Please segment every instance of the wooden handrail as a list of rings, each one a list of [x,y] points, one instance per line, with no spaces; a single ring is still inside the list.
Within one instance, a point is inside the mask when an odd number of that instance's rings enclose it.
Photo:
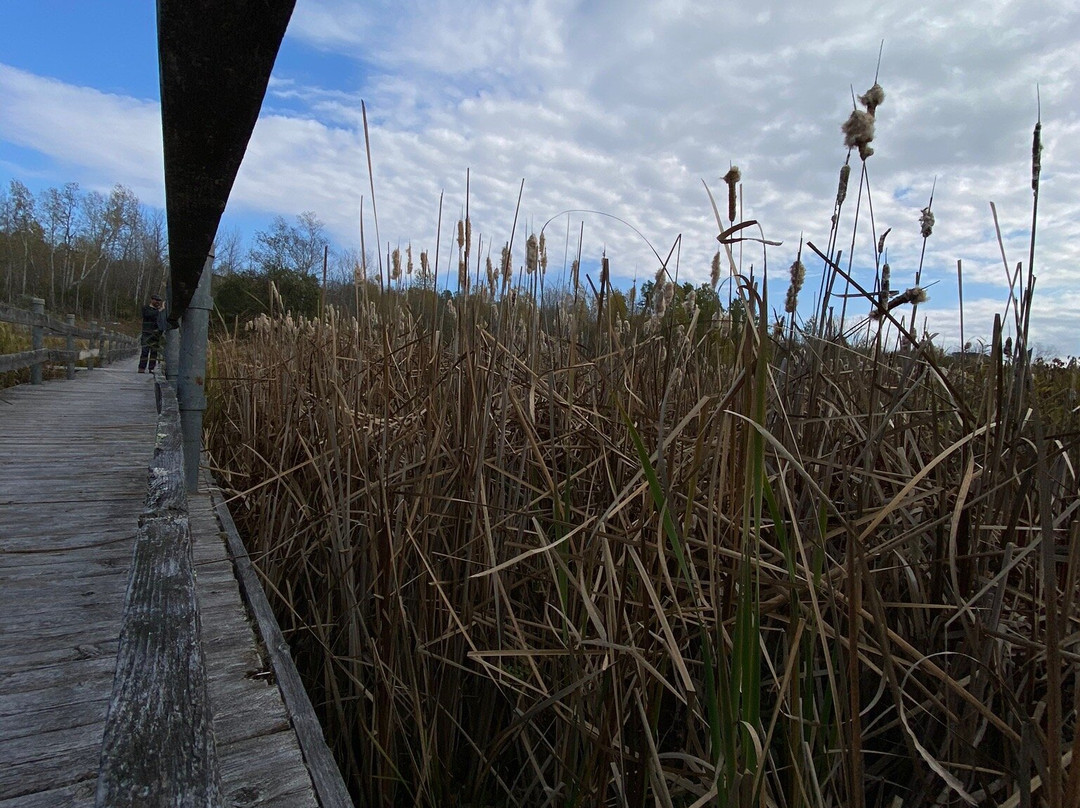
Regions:
[[[159,414],[155,450],[150,466],[146,504],[137,534],[121,630],[113,690],[105,726],[95,803],[98,808],[123,808],[127,806],[192,806],[216,808],[223,800],[202,649],[183,465],[182,441],[175,392],[168,382],[156,381]]]
[[[45,313],[43,307],[44,301],[34,299],[36,311],[26,311],[0,302],[0,321],[31,328],[33,350],[0,355],[0,373],[30,368],[32,372],[31,382],[37,384],[41,382],[41,369],[46,362],[67,362],[67,378],[73,378],[75,372],[74,363],[86,358],[88,370],[93,368],[97,358],[106,363],[132,354],[139,350],[139,340],[127,335],[95,327],[81,328],[74,325],[73,317],[69,315],[66,321],[61,321]],[[44,331],[67,338],[67,349],[44,349],[43,344]],[[74,339],[86,339],[89,344],[88,352],[84,353],[74,349]]]

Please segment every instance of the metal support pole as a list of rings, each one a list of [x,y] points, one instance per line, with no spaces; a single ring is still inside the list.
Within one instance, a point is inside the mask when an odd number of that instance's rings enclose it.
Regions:
[[[67,370],[67,380],[75,379],[75,362],[76,360],[74,331],[75,327],[75,314],[68,314],[66,319],[68,328],[69,329],[66,335],[66,349],[68,353]]]
[[[177,395],[183,440],[186,489],[193,494],[198,490],[199,466],[202,443],[202,429],[203,413],[206,409],[205,378],[207,343],[207,332],[212,301],[210,289],[212,273],[213,254],[207,259],[196,291],[183,317],[180,332],[179,370],[177,380]]]
[[[38,324],[31,327],[32,350],[36,351],[44,349],[44,334],[43,327]],[[31,366],[31,384],[38,385],[42,384],[43,374],[42,376],[43,362],[38,361]],[[39,298],[31,298],[31,312],[35,315],[44,316],[44,300]]]
[[[179,368],[180,344],[180,328],[170,326],[165,334],[164,359],[166,379],[176,384]],[[167,311],[172,312],[172,291],[170,282],[166,288]]]

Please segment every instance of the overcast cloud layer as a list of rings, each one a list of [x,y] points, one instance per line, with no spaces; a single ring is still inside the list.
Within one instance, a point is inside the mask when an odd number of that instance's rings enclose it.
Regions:
[[[358,208],[364,196],[369,249],[374,242],[360,105],[367,101],[381,241],[434,249],[439,193],[444,192],[443,261],[451,228],[464,209],[466,169],[472,169],[469,205],[474,230],[498,250],[509,237],[521,180],[525,180],[518,237],[547,223],[552,267],[561,269],[563,240],[584,222],[584,255],[595,259],[606,249],[619,282],[652,276],[658,264],[650,248],[627,227],[595,215],[556,216],[567,209],[597,210],[629,221],[665,256],[681,233],[680,280],[705,281],[718,230],[701,180],[723,197],[721,177],[733,163],[743,172],[743,217],[760,220],[766,237],[784,243],[768,253],[772,298],[779,302],[800,237],[825,245],[839,168],[847,157],[840,129],[856,95],[873,84],[880,43],[885,39],[879,79],[887,97],[877,116],[876,154],[867,163],[877,234],[887,229],[894,288],[912,284],[922,247],[917,220],[933,189],[937,227],[926,245],[924,277],[932,299],[921,311],[946,345],[958,343],[956,261],[963,260],[966,338],[987,338],[993,312],[1004,310],[1009,289],[988,203],[996,202],[1008,265],[1026,260],[1031,216],[1030,161],[1037,85],[1041,95],[1044,144],[1033,339],[1061,353],[1080,354],[1080,53],[1080,15],[1074,2],[834,3],[824,10],[797,3],[720,4],[669,2],[362,2],[300,0],[230,205],[230,211],[286,215],[315,210],[341,247],[359,246]],[[0,170],[19,178],[26,153],[49,164],[31,169],[52,183],[128,184],[146,201],[161,205],[160,131],[156,99],[108,93],[0,64],[0,140],[21,148],[0,150]],[[865,195],[863,241],[854,246],[856,277],[873,286],[873,255]],[[821,262],[807,260],[808,288],[816,291]],[[742,261],[760,273],[762,253],[747,249]],[[843,230],[850,234],[856,185],[853,181]]]

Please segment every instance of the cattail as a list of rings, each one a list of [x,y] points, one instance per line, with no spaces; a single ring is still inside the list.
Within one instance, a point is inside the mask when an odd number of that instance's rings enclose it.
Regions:
[[[686,296],[683,302],[683,307],[686,314],[689,319],[692,319],[697,310],[696,299],[696,291],[691,290]]]
[[[881,280],[879,292],[879,306],[884,307],[887,305],[890,297],[891,273],[891,269],[889,264],[885,263],[882,268],[881,273]]]
[[[882,315],[882,311],[891,311],[902,305],[909,303],[919,304],[928,300],[928,296],[925,290],[921,287],[916,286],[906,290],[892,300],[885,306],[873,312],[870,316],[874,319],[879,319]]]
[[[406,253],[407,258],[406,267],[406,274],[411,276],[413,274],[414,268],[412,252],[411,243],[407,246]]]
[[[513,274],[512,267],[512,259],[510,251],[509,244],[505,243],[501,253],[501,265],[504,284],[511,282]]]
[[[471,245],[471,217],[466,217],[464,224],[464,239],[466,245]]]
[[[400,249],[395,248],[392,253],[392,274],[391,276],[393,280],[398,280],[401,275],[401,258]]]
[[[1042,150],[1041,137],[1041,120],[1035,124],[1033,135],[1032,158],[1032,190],[1037,193],[1041,171],[1041,154]]]
[[[877,82],[863,95],[859,96],[859,102],[863,104],[866,108],[867,113],[873,117],[876,113],[877,107],[881,105],[886,97],[883,89]]]
[[[496,279],[496,274],[489,254],[486,259],[486,273],[489,286],[493,291]]]
[[[711,286],[716,287],[720,281],[721,265],[721,255],[719,249],[714,255],[712,259],[711,266],[710,282]]]
[[[854,110],[842,126],[842,130],[845,136],[844,144],[849,148],[858,148],[860,157],[864,161],[873,154],[873,149],[868,145],[874,139],[874,116],[861,110]]]
[[[464,248],[465,240],[465,228],[464,221],[459,219],[457,223],[457,242],[460,250]]]
[[[578,287],[579,283],[579,277],[580,263],[578,259],[573,260],[571,265],[572,287],[575,291]]]
[[[467,264],[463,258],[459,259],[458,274],[458,281],[459,291],[463,293],[467,292],[468,282],[468,277]]]
[[[527,251],[526,270],[527,274],[531,274],[538,269],[539,261],[539,249],[537,237],[534,235],[529,236],[527,243]]]
[[[790,267],[790,282],[787,293],[785,303],[785,311],[790,314],[794,314],[797,308],[798,297],[805,280],[805,268],[801,260],[796,259]]]
[[[879,256],[883,253],[886,238],[889,234],[891,232],[891,228],[889,228],[883,232],[878,241],[877,248],[877,252]]]
[[[1011,336],[1005,340],[1003,347],[1003,354],[1006,356],[1011,356],[1013,348],[1013,341]]]
[[[851,171],[849,163],[845,163],[840,170],[839,182],[836,200],[836,207],[840,208],[845,200]]]
[[[548,259],[546,247],[546,241],[545,234],[541,232],[539,239],[540,269],[542,273],[546,272],[548,264]]]
[[[420,256],[421,272],[425,277],[429,274],[429,260],[427,251],[422,251]]]
[[[920,219],[919,219],[921,234],[924,239],[929,237],[932,233],[935,222],[935,217],[929,206],[921,209]]]
[[[733,222],[736,217],[736,187],[741,179],[741,172],[737,166],[732,166],[722,179],[728,185],[728,215],[729,221]]]

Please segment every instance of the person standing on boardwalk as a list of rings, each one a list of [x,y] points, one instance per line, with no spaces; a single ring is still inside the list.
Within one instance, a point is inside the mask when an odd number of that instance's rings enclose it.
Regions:
[[[163,299],[157,294],[151,296],[150,303],[142,308],[142,327],[140,340],[141,350],[138,372],[143,373],[147,371],[154,372],[164,339],[164,334],[168,327]]]

